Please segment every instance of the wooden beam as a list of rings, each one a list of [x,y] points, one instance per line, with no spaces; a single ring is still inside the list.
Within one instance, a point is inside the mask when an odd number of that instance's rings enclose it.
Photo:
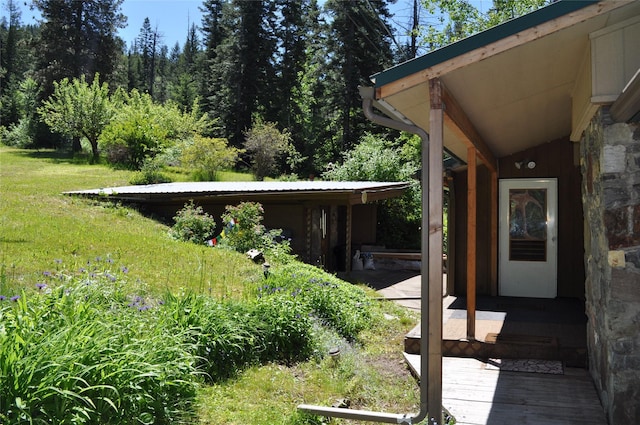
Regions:
[[[442,260],[443,248],[443,157],[444,123],[441,85],[439,80],[431,80],[430,85],[430,130],[427,156],[428,162],[428,179],[424,177],[425,157],[425,146],[423,146],[423,199],[428,196],[428,208],[425,212],[425,203],[423,202],[423,216],[428,213],[428,250],[426,259],[424,247],[422,261],[428,261],[428,307],[426,312],[422,304],[423,314],[428,314],[428,373],[424,382],[427,386],[428,423],[442,424],[442,323],[443,315],[442,310],[443,264]],[[425,245],[425,236],[423,236],[423,248]],[[424,184],[428,180],[428,187]],[[423,227],[425,222],[423,217]]]
[[[465,141],[468,147],[474,147],[481,160],[486,164],[490,171],[494,172],[497,171],[497,160],[478,132],[475,127],[453,95],[449,91],[443,83],[442,86],[442,97],[445,109],[445,122],[450,129],[457,133],[458,137]]]
[[[352,267],[351,261],[352,241],[352,205],[347,203],[346,210],[347,208],[346,215],[346,225],[345,223],[346,239],[345,243],[346,245],[345,262],[347,275],[350,275]]]
[[[467,153],[467,178],[468,182],[467,201],[467,282],[466,299],[467,297],[467,338],[470,340],[475,340],[476,290],[476,263],[477,259],[476,244],[477,216],[477,172],[476,151],[474,147],[469,147]]]
[[[490,174],[490,251],[490,290],[492,296],[498,296],[498,213],[498,175],[496,171],[491,171]]]
[[[530,42],[574,25],[627,4],[633,0],[622,0],[618,1],[603,1],[583,8],[519,32],[507,37],[464,53],[451,59],[421,70],[412,74],[379,87],[380,98],[385,98],[411,88],[417,85],[425,83],[432,79],[440,77],[455,70]]]

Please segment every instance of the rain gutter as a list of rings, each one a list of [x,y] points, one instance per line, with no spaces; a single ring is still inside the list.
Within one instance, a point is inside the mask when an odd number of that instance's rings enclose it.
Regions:
[[[409,424],[417,424],[429,416],[429,425],[439,425],[443,423],[442,412],[442,366],[441,345],[442,309],[442,282],[433,282],[433,286],[429,284],[429,235],[430,223],[429,204],[430,182],[428,166],[429,162],[429,134],[424,130],[385,105],[374,101],[374,87],[360,87],[360,94],[362,98],[364,114],[371,121],[382,126],[418,135],[421,139],[422,149],[422,174],[421,178],[422,188],[421,259],[421,298],[420,383],[420,411],[415,414],[398,414],[300,404],[297,409],[305,412],[323,416],[386,423]],[[374,102],[382,109],[386,110],[397,119],[375,113],[373,109]],[[434,305],[430,305],[429,299],[435,300]],[[429,404],[432,408],[429,413]]]

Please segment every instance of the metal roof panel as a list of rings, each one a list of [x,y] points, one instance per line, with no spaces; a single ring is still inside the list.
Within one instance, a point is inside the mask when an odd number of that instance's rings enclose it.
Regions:
[[[289,181],[257,182],[179,182],[145,185],[124,186],[63,192],[72,195],[139,195],[195,193],[203,194],[232,193],[253,193],[286,192],[291,193],[300,192],[323,191],[346,192],[373,191],[404,188],[411,184],[407,182],[367,182],[345,181]]]

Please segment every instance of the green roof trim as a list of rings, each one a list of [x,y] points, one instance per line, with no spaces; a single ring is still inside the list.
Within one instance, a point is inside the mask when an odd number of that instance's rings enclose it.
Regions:
[[[375,83],[376,88],[398,80],[430,67],[449,60],[520,32],[596,3],[600,0],[560,0],[535,11],[511,20],[456,42],[373,75],[372,79]]]

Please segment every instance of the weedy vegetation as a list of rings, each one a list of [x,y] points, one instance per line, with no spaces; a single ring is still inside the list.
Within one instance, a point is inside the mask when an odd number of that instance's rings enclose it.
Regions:
[[[235,250],[180,241],[169,236],[170,228],[127,207],[67,197],[62,191],[127,184],[133,172],[108,168],[41,152],[37,153],[0,147],[0,248],[0,423],[115,424],[339,424],[345,421],[302,414],[295,409],[300,402],[331,405],[340,400],[360,409],[405,412],[417,410],[418,387],[401,360],[402,335],[416,323],[416,316],[394,305],[374,300],[368,288],[352,285],[279,251],[266,276],[262,268]],[[328,356],[330,348],[339,348],[340,356]]]

